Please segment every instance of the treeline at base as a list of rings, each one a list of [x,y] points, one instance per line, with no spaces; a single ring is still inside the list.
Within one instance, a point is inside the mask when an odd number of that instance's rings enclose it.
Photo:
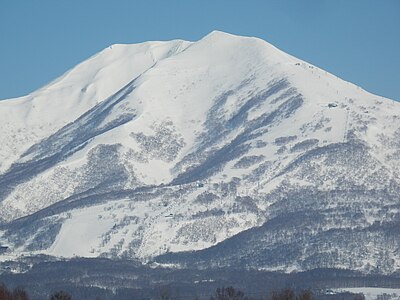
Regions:
[[[321,300],[341,299],[346,300],[354,300],[355,295],[350,293],[337,293],[336,291],[360,287],[374,287],[400,289],[400,273],[388,275],[368,274],[347,270],[333,269],[316,269],[303,272],[284,273],[233,268],[179,269],[146,265],[130,260],[99,258],[88,259],[78,258],[66,260],[61,260],[50,257],[24,257],[17,261],[0,262],[0,279],[8,288],[8,300],[10,294],[21,294],[16,288],[21,287],[26,291],[30,300],[47,300],[58,291],[64,291],[70,295],[73,300],[89,300],[93,299],[114,300],[165,299],[187,300],[191,299],[208,300],[212,297],[216,299],[229,299],[227,287],[233,286],[235,291],[240,291],[234,300],[252,299],[303,299],[302,291],[313,291],[312,299]],[[286,298],[281,295],[287,287],[295,293],[286,293]],[[222,287],[226,287],[222,296],[216,294],[219,287],[221,292]],[[13,298],[24,300],[23,295]]]
[[[332,295],[320,295],[316,298],[311,290],[304,290],[297,292],[292,289],[288,288],[278,291],[272,291],[267,296],[251,294],[251,292],[246,294],[240,290],[236,289],[233,287],[227,287],[217,288],[213,296],[206,298],[200,296],[190,297],[184,295],[180,296],[179,293],[171,291],[168,287],[158,288],[157,296],[148,299],[163,300],[186,300],[190,299],[195,300],[201,300],[205,299],[210,300],[306,300],[321,299],[326,297],[334,299],[344,299],[363,300],[366,298],[361,294],[347,294],[349,293]],[[28,293],[24,289],[19,287],[12,289],[8,289],[4,284],[0,283],[0,300],[30,300]],[[48,297],[49,300],[73,300],[72,296],[68,293],[63,291],[52,292]],[[93,300],[101,300],[101,297],[97,297]]]

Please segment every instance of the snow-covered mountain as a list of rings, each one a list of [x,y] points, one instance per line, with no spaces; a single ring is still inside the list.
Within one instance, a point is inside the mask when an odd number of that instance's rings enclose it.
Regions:
[[[0,101],[0,243],[9,247],[0,259],[29,254],[46,254],[64,257],[122,257],[167,264],[198,266],[202,267],[240,265],[252,268],[289,271],[326,267],[346,268],[368,272],[391,273],[400,270],[400,103],[369,93],[316,67],[289,55],[260,39],[236,36],[220,32],[213,32],[197,42],[175,41],[111,46],[72,69],[48,85],[25,97]]]

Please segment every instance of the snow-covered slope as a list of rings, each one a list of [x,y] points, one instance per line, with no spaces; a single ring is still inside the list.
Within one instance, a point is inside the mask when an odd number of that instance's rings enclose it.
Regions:
[[[134,45],[112,45],[67,72],[62,76],[49,84],[27,96],[15,99],[1,100],[0,113],[1,127],[0,137],[2,146],[0,150],[0,169],[2,173],[29,147],[73,121],[97,104],[114,94],[122,87],[134,78],[145,72],[159,61],[182,51],[189,46],[189,42],[176,40],[169,42],[150,42]]]
[[[314,66],[288,55],[262,40],[213,32],[195,43],[180,41],[147,43],[135,45],[114,45],[76,67],[57,80],[29,96],[0,102],[1,147],[0,204],[1,232],[3,243],[10,245],[9,255],[44,253],[59,256],[124,256],[149,261],[160,255],[158,262],[180,264],[233,264],[239,261],[256,268],[297,270],[324,266],[392,272],[399,268],[400,166],[400,104],[369,93]]]

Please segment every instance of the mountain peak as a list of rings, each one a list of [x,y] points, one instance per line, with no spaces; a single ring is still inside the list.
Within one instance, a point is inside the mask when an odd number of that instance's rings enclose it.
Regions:
[[[210,39],[217,40],[245,40],[249,41],[250,40],[263,42],[267,43],[266,42],[260,39],[255,37],[238,35],[233,34],[222,31],[217,30],[213,30],[202,38],[201,40],[206,40]]]
[[[400,267],[397,252],[400,246],[398,236],[386,229],[398,227],[398,212],[392,209],[399,200],[400,191],[399,168],[400,106],[368,93],[320,69],[295,58],[256,38],[242,37],[215,30],[198,42],[152,42],[123,46],[112,46],[74,68],[59,79],[32,95],[32,100],[12,106],[0,103],[0,219],[0,237],[16,255],[41,253],[59,256],[115,256],[139,258],[145,261],[163,253],[201,250],[194,262],[224,262],[241,263],[257,268],[290,270],[322,267],[375,268],[389,273]],[[393,254],[376,255],[387,241],[393,244]],[[338,246],[334,254],[330,251],[332,243]],[[356,245],[351,242],[365,240],[369,242]],[[171,257],[171,263],[186,260]],[[290,252],[280,255],[286,248]]]
[[[236,35],[222,31],[218,30],[214,30],[212,31],[204,37],[210,36],[223,37],[238,37],[240,36]]]

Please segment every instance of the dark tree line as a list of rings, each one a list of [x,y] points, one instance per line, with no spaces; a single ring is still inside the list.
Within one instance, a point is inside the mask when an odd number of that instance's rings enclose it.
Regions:
[[[216,291],[214,296],[209,299],[212,300],[313,300],[313,293],[309,290],[304,290],[297,293],[293,290],[288,288],[280,291],[272,291],[269,296],[264,297],[260,296],[256,297],[246,296],[244,292],[237,290],[233,287],[229,287],[225,288],[218,288]]]
[[[227,287],[217,288],[213,296],[210,297],[209,300],[310,300],[315,299],[311,290],[304,290],[296,293],[294,290],[288,288],[280,291],[273,291],[266,297],[250,295],[245,295],[245,293],[231,286],[232,287]],[[0,283],[0,300],[29,300],[29,296],[25,290],[19,287],[12,290],[8,289],[5,285]],[[171,291],[167,289],[163,289],[159,291],[158,300],[180,300],[181,297],[172,295]],[[49,300],[72,300],[72,296],[63,291],[57,291],[50,295]],[[362,295],[358,294],[354,296],[353,300],[363,300],[366,298]],[[184,299],[188,299],[186,296]],[[193,299],[198,300],[198,298]]]
[[[19,287],[15,288],[12,290],[8,289],[4,284],[0,283],[0,300],[28,300],[30,299],[27,292],[23,289]],[[67,293],[63,291],[59,291],[50,295],[50,300],[72,300],[71,296]]]
[[[18,287],[13,290],[9,290],[5,285],[0,283],[0,300],[29,300],[28,293],[27,295],[26,291],[21,288]]]

